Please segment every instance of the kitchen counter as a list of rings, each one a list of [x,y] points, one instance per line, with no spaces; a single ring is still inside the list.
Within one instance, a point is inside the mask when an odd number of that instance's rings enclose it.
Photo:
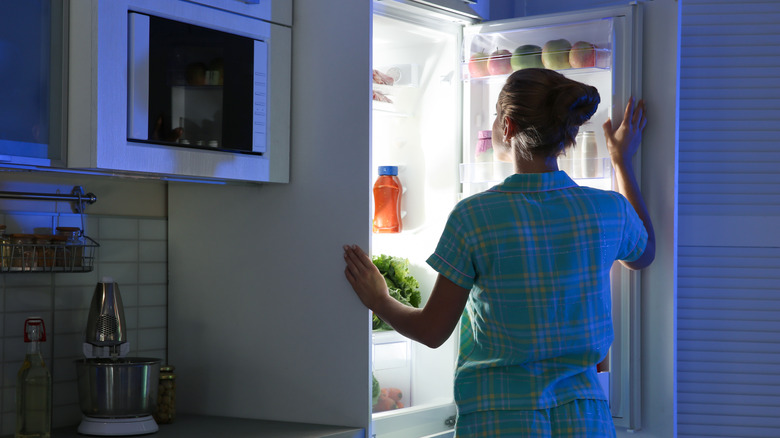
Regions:
[[[358,428],[260,420],[210,416],[188,415],[179,414],[173,423],[160,425],[157,433],[138,436],[153,438],[212,438],[221,437],[244,438],[365,438],[365,430]],[[52,434],[52,438],[85,438],[78,433],[76,427],[55,429]]]

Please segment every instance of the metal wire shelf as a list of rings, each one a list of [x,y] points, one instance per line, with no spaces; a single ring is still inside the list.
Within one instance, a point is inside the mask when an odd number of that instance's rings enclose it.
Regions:
[[[62,244],[16,243],[0,243],[0,271],[7,273],[54,272],[89,272],[93,270],[96,252],[99,244],[88,236],[82,235],[83,242],[75,244],[70,243]]]

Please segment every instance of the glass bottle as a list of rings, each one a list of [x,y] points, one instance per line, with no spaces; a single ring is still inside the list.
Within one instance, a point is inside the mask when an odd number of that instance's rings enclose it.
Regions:
[[[81,267],[83,264],[83,258],[85,242],[81,235],[81,230],[77,227],[56,227],[56,235],[63,236],[66,238],[66,246],[69,251],[68,254],[71,258],[67,260],[67,266],[74,267]]]
[[[401,184],[397,176],[398,172],[397,166],[379,166],[379,176],[373,187],[374,202],[375,204],[373,225],[372,229],[374,233],[398,233],[402,231],[401,213],[400,209],[402,188]]]
[[[40,342],[46,341],[44,321],[40,318],[32,317],[25,320],[25,331],[24,340],[27,345],[27,354],[17,376],[16,393],[16,427],[15,438],[49,438],[51,434],[51,388],[52,382],[51,375],[45,365],[40,349]]]
[[[158,389],[158,394],[157,409],[154,415],[155,421],[159,424],[166,424],[171,423],[175,420],[176,414],[176,376],[173,371],[176,367],[169,365],[160,367],[160,379]]]
[[[0,225],[0,265],[3,271],[7,271],[10,266],[10,254],[11,250],[10,243],[10,239],[6,233],[6,225]]]

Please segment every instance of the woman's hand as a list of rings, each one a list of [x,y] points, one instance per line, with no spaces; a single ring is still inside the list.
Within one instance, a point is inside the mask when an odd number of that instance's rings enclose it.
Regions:
[[[369,256],[357,245],[344,245],[344,258],[346,262],[345,275],[347,279],[365,306],[372,310],[376,310],[376,308],[381,301],[389,297],[387,285],[384,278]]]
[[[647,122],[645,114],[645,103],[641,99],[636,106],[633,98],[630,98],[626,107],[623,119],[617,130],[613,129],[611,120],[608,119],[603,126],[607,146],[612,162],[618,165],[628,165],[637,151],[641,142],[642,132]]]

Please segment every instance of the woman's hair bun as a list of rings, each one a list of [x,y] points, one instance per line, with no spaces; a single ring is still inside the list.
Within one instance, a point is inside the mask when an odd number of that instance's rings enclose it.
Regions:
[[[555,118],[565,123],[569,128],[574,127],[578,127],[588,121],[595,113],[600,102],[600,97],[598,91],[595,87],[577,82],[571,82],[561,84],[553,88],[550,93],[553,101],[551,108]]]

